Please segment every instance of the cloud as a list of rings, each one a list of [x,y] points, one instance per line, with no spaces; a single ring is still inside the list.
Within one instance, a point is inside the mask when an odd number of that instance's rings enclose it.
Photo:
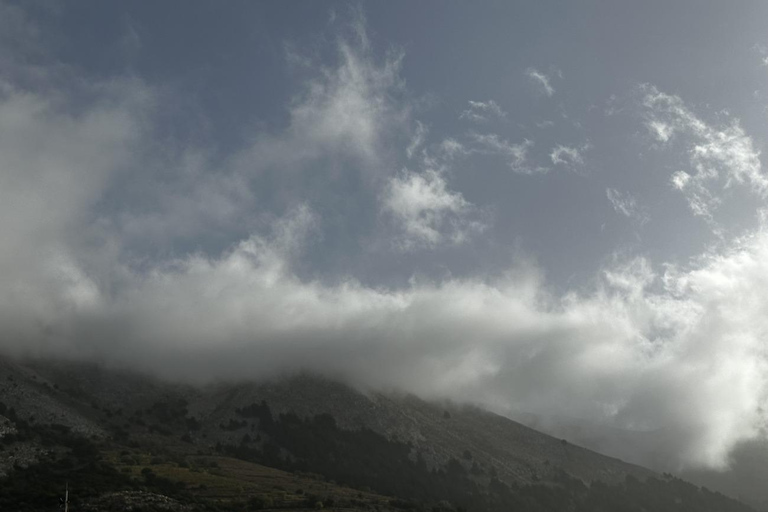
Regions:
[[[638,205],[637,200],[629,192],[622,193],[615,189],[607,188],[606,193],[608,199],[616,212],[621,214],[635,221],[641,226],[647,223],[650,219],[648,213]]]
[[[768,49],[765,45],[759,44],[755,44],[752,49],[759,53],[761,58],[761,62],[763,66],[768,66]]]
[[[415,281],[403,288],[370,288],[352,279],[327,284],[298,278],[291,263],[317,220],[309,211],[301,209],[276,222],[269,233],[255,234],[214,259],[195,254],[154,266],[144,273],[131,272],[117,294],[105,291],[74,264],[59,265],[56,295],[63,307],[38,312],[36,321],[22,325],[8,307],[12,303],[29,313],[28,296],[3,294],[3,326],[17,328],[16,351],[33,351],[47,345],[47,351],[85,355],[182,378],[261,377],[308,369],[369,386],[400,387],[428,396],[477,401],[502,411],[519,410],[594,418],[620,428],[655,431],[656,452],[668,457],[661,462],[672,470],[682,466],[724,466],[733,444],[757,436],[764,421],[768,367],[762,344],[768,324],[763,313],[768,302],[768,233],[760,230],[725,252],[705,256],[689,269],[671,268],[659,276],[645,259],[618,261],[605,268],[592,290],[552,296],[534,266],[513,266],[505,277]],[[434,178],[407,176],[402,183],[428,205],[458,206],[462,201],[435,192]]]
[[[737,185],[743,185],[760,197],[768,197],[768,177],[761,170],[760,151],[755,148],[751,137],[746,134],[737,120],[732,120],[728,125],[716,127],[704,122],[691,111],[679,97],[661,92],[654,86],[644,84],[641,88],[646,127],[657,142],[664,144],[672,143],[676,138],[683,138],[682,143],[686,146],[691,167],[691,171],[678,171],[672,177],[672,186],[683,192],[694,214],[713,221],[715,212],[721,201],[721,191]]]
[[[657,140],[661,142],[667,142],[671,139],[674,132],[674,128],[672,125],[656,120],[648,121],[647,126]]]
[[[691,175],[690,175],[684,171],[677,171],[673,173],[670,180],[674,188],[679,190],[683,190],[689,183],[691,179]]]
[[[496,155],[500,155],[506,158],[509,166],[514,172],[522,174],[541,174],[546,173],[550,170],[544,167],[530,164],[528,160],[528,150],[534,145],[533,141],[526,139],[521,143],[513,144],[501,138],[496,134],[485,134],[471,133],[470,138],[475,144],[475,151],[482,153]]]
[[[385,218],[394,222],[395,232],[390,244],[400,251],[408,252],[424,249],[433,249],[439,246],[453,246],[465,244],[488,227],[479,208],[467,201],[461,193],[450,190],[447,181],[455,159],[472,153],[461,143],[453,138],[443,139],[440,143],[428,145],[426,139],[428,131],[422,123],[417,120],[415,133],[406,149],[407,160],[412,160],[417,148],[421,148],[419,160],[409,162],[418,168],[417,173],[404,167],[397,175],[390,176],[379,198],[381,212]]]
[[[477,220],[470,220],[469,216],[474,212],[473,206],[465,200],[461,194],[448,190],[443,174],[433,169],[428,169],[418,174],[405,170],[398,175],[392,178],[383,199],[383,209],[393,216],[403,228],[405,233],[397,242],[403,250],[408,250],[420,247],[432,247],[444,243],[458,244],[468,241],[473,234],[483,231],[485,225]]]
[[[428,127],[411,118],[411,106],[400,72],[403,53],[394,50],[379,59],[372,47],[361,14],[332,37],[330,63],[302,56],[293,48],[287,57],[292,62],[300,61],[301,85],[286,104],[287,125],[276,128],[258,123],[259,128],[245,133],[245,143],[222,156],[215,148],[205,145],[166,143],[143,166],[146,170],[130,181],[133,196],[126,199],[124,193],[116,194],[122,201],[119,213],[104,219],[105,228],[122,231],[121,238],[135,246],[157,248],[158,252],[173,251],[177,245],[199,244],[206,250],[213,244],[218,250],[241,237],[310,196],[325,209],[348,206],[337,199],[342,187],[355,183],[356,190],[346,190],[346,196],[356,195],[371,210],[382,190],[387,187],[396,163],[403,154],[413,159],[427,137]],[[412,132],[411,142],[405,142],[402,133]],[[351,215],[364,218],[359,210]]]
[[[549,97],[554,96],[555,90],[552,86],[550,77],[534,68],[529,68],[525,71],[525,75],[536,85],[537,85],[544,94]]]
[[[453,158],[458,155],[467,154],[468,150],[459,142],[455,139],[451,138],[447,138],[442,141],[439,148],[440,153],[446,157],[449,160]]]
[[[418,120],[416,123],[416,129],[414,134],[409,145],[407,146],[406,151],[407,156],[410,160],[413,157],[417,149],[421,147],[424,144],[425,138],[428,132],[428,128],[420,122]]]
[[[80,98],[77,104],[14,88],[0,98],[0,225],[3,236],[3,247],[0,251],[0,271],[4,276],[0,308],[4,320],[14,319],[2,331],[3,345],[7,343],[34,346],[42,340],[28,339],[47,327],[46,321],[52,315],[71,315],[98,302],[99,291],[117,277],[108,268],[111,250],[117,248],[100,228],[98,206],[108,192],[131,166],[140,164],[150,133],[145,116],[154,104],[152,90],[134,80],[113,80],[108,83],[90,82],[76,92]],[[67,325],[59,324],[47,338],[68,337]]]
[[[444,139],[440,142],[424,149],[421,154],[421,160],[418,164],[424,169],[434,169],[444,174],[449,172],[455,160],[461,157],[470,156],[473,152],[457,139],[450,137]]]
[[[558,145],[554,147],[550,154],[553,165],[561,165],[571,167],[579,167],[584,165],[583,153],[590,149],[591,145],[587,144],[580,148]]]
[[[506,117],[507,113],[503,111],[495,101],[491,100],[486,102],[469,100],[469,108],[465,110],[464,109],[458,118],[481,123],[488,122],[491,118],[502,119]]]
[[[270,168],[304,169],[318,158],[350,159],[374,171],[382,167],[382,159],[388,139],[410,125],[410,104],[403,98],[404,84],[399,74],[404,53],[391,52],[383,59],[377,59],[373,53],[366,31],[364,20],[360,19],[352,24],[355,40],[339,38],[337,42],[337,65],[329,69],[307,58],[307,65],[313,73],[312,78],[305,80],[303,89],[291,102],[289,127],[283,131],[271,134],[263,131],[254,134],[254,143],[237,157],[237,164],[245,173],[256,174]]]

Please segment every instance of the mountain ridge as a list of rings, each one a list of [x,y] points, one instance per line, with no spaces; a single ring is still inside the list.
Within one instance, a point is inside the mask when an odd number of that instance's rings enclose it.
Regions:
[[[266,401],[277,415],[292,412],[304,417],[326,414],[332,415],[342,429],[368,428],[389,438],[412,443],[422,454],[430,467],[446,463],[451,457],[461,459],[466,451],[470,451],[474,458],[497,469],[504,481],[529,483],[536,480],[552,466],[562,468],[574,476],[585,481],[599,480],[611,483],[621,481],[629,474],[641,478],[657,475],[651,471],[552,437],[515,421],[470,404],[428,402],[414,395],[400,392],[361,391],[335,380],[306,373],[263,382],[215,383],[203,387],[169,382],[135,373],[84,364],[69,367],[58,362],[38,361],[18,365],[14,374],[28,378],[29,386],[15,401],[9,400],[14,394],[9,392],[15,383],[0,375],[0,391],[9,403],[18,407],[27,402],[18,412],[42,420],[61,422],[86,435],[102,437],[106,434],[93,418],[95,411],[78,409],[71,404],[73,395],[93,406],[108,408],[117,403],[136,408],[143,408],[166,399],[186,399],[189,415],[197,419],[207,433],[207,443],[211,448],[217,442],[234,441],[236,432],[222,432],[218,425],[236,419],[235,409]],[[78,421],[64,421],[67,414]]]
[[[203,386],[176,383],[143,374],[91,364],[46,360],[0,361],[0,415],[15,431],[0,435],[0,441],[12,448],[0,453],[0,477],[13,478],[70,452],[97,457],[91,464],[107,464],[103,470],[114,479],[114,485],[131,492],[168,493],[181,500],[210,499],[199,487],[183,491],[181,487],[198,481],[189,468],[196,465],[211,470],[201,459],[224,465],[235,459],[280,470],[301,479],[312,473],[327,481],[397,497],[396,503],[436,503],[449,498],[459,508],[485,503],[489,510],[502,510],[516,504],[549,503],[586,505],[596,492],[602,501],[613,499],[613,487],[642,497],[646,488],[690,495],[693,500],[704,499],[697,488],[644,468],[612,458],[548,435],[474,405],[425,400],[408,393],[354,388],[338,381],[305,373],[262,382],[215,383]],[[349,500],[350,492],[334,487],[325,501]],[[386,498],[371,495],[367,506],[380,507]],[[247,483],[236,484],[235,488],[262,489]],[[49,449],[59,441],[46,440],[47,435],[59,440],[63,448]],[[236,502],[236,492],[229,497],[228,506]],[[295,497],[279,503],[304,502]],[[258,494],[251,497],[260,501],[266,495]],[[69,431],[81,441],[65,436]]]

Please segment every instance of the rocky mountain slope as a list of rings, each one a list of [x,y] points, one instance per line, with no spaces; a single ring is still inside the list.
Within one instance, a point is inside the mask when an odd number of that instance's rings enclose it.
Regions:
[[[46,423],[60,423],[88,436],[101,437],[106,436],[101,413],[122,409],[121,415],[128,416],[156,405],[185,400],[188,416],[199,421],[200,429],[190,434],[195,443],[211,449],[218,443],[238,442],[247,431],[247,427],[221,429],[221,425],[242,420],[235,411],[255,403],[266,402],[275,414],[293,412],[304,418],[324,413],[332,415],[340,427],[346,429],[368,428],[387,437],[412,444],[430,467],[439,467],[452,458],[463,459],[468,457],[484,467],[494,468],[502,481],[530,483],[543,477],[557,467],[584,481],[621,482],[628,474],[643,478],[653,474],[649,470],[607,457],[542,433],[505,418],[476,407],[446,403],[430,403],[412,395],[359,391],[340,383],[313,376],[303,375],[267,383],[222,384],[201,388],[167,383],[148,377],[121,371],[111,371],[92,365],[64,365],[60,363],[38,361],[21,365],[6,362],[0,370],[0,393],[6,406],[15,408],[20,417]]]
[[[723,470],[700,468],[688,468],[681,471],[675,471],[676,461],[670,459],[670,455],[657,440],[664,435],[664,431],[634,431],[608,427],[581,419],[560,416],[556,417],[542,417],[530,414],[516,413],[514,419],[530,427],[555,437],[561,437],[592,450],[613,455],[627,461],[662,472],[674,471],[684,479],[739,498],[760,510],[768,510],[768,488],[764,485],[768,478],[768,439],[757,439],[744,442],[736,446],[730,456],[729,467]]]
[[[235,387],[224,386],[214,391],[199,404],[199,413],[205,424],[212,428],[221,418],[230,419],[235,409],[264,401],[278,414],[291,411],[305,417],[326,413],[332,415],[343,429],[369,428],[390,438],[408,442],[423,456],[430,467],[437,467],[447,463],[450,458],[465,459],[469,453],[474,461],[485,467],[494,468],[502,481],[531,483],[543,477],[557,467],[584,481],[621,482],[629,475],[643,478],[653,474],[648,470],[607,457],[544,434],[503,417],[472,406],[447,403],[430,403],[412,395],[362,392],[336,382],[306,375],[267,384],[243,384]]]
[[[430,402],[411,395],[362,390],[316,376],[301,375],[270,382],[221,383],[200,387],[167,382],[139,374],[80,363],[0,360],[0,488],[5,474],[10,490],[22,496],[28,482],[21,477],[35,475],[36,485],[48,477],[59,482],[76,472],[89,486],[90,503],[148,500],[187,510],[203,507],[236,507],[248,497],[253,508],[300,508],[321,502],[316,491],[307,499],[299,491],[321,489],[326,503],[344,504],[344,508],[442,508],[447,511],[481,506],[484,510],[543,509],[591,507],[590,500],[615,500],[616,488],[643,497],[650,486],[671,504],[689,494],[689,500],[705,499],[698,488],[657,475],[650,470],[607,457],[473,406]],[[741,506],[720,496],[733,511]]]

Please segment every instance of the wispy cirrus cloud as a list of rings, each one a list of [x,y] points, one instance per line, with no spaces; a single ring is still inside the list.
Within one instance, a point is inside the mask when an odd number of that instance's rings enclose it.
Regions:
[[[768,178],[762,169],[759,150],[755,148],[752,138],[744,131],[737,119],[724,126],[713,126],[700,119],[682,100],[679,96],[666,94],[651,85],[643,85],[640,89],[643,95],[642,100],[646,127],[655,140],[662,144],[669,144],[679,137],[686,148],[691,168],[675,172],[670,181],[673,187],[684,194],[693,213],[712,221],[720,202],[720,191],[738,185],[743,185],[760,197],[768,197]]]
[[[416,127],[410,142],[406,148],[406,154],[409,159],[413,158],[416,152],[424,143],[429,130],[426,126],[419,121],[416,121]]]
[[[534,144],[533,140],[525,139],[519,143],[511,143],[496,134],[491,133],[485,134],[471,133],[470,138],[475,146],[474,151],[487,154],[499,155],[505,158],[509,167],[516,173],[525,174],[543,174],[548,172],[549,168],[537,165],[529,160],[528,151]]]
[[[592,146],[589,144],[585,144],[580,147],[567,146],[563,145],[558,145],[553,148],[550,154],[550,158],[553,164],[574,168],[580,167],[584,165],[584,153],[588,151]]]
[[[650,216],[645,209],[641,207],[635,197],[628,192],[621,192],[612,188],[606,188],[606,195],[611,204],[616,212],[625,216],[636,222],[641,226],[645,224],[650,220]]]
[[[507,114],[494,100],[482,101],[478,101],[468,100],[469,107],[460,114],[459,118],[475,122],[483,123],[493,119],[502,119],[506,118]]]
[[[410,105],[397,96],[404,88],[399,74],[404,53],[391,53],[379,60],[371,51],[365,30],[364,20],[358,20],[353,24],[356,41],[339,38],[337,44],[338,66],[328,69],[320,69],[319,64],[309,61],[309,65],[317,68],[312,78],[306,81],[304,88],[293,100],[289,111],[290,123],[287,129],[278,133],[257,132],[253,145],[240,155],[240,164],[245,169],[255,167],[254,171],[271,166],[301,168],[303,163],[332,154],[342,158],[356,158],[369,166],[376,166],[381,163],[380,158],[384,139],[396,129],[403,129],[409,120]]]
[[[327,196],[334,193],[332,184],[346,178],[358,181],[360,195],[369,195],[371,205],[391,174],[389,149],[412,124],[410,103],[404,96],[404,85],[400,76],[403,53],[394,51],[380,57],[375,54],[366,33],[365,20],[359,14],[329,44],[333,59],[330,66],[310,57],[302,57],[300,85],[285,106],[287,125],[276,128],[261,126],[244,135],[244,143],[221,158],[214,157],[216,151],[207,146],[170,144],[145,164],[146,172],[132,183],[137,200],[123,200],[118,214],[105,220],[114,229],[121,229],[126,240],[163,249],[201,237],[218,238],[245,236],[267,218],[295,205],[300,182],[324,174],[328,187],[314,187],[313,196]],[[416,123],[413,139],[406,147],[399,146],[400,154],[415,155],[427,133],[426,126]],[[270,174],[284,179],[268,179],[255,184]],[[295,61],[299,58],[291,54],[285,57]]]
[[[551,77],[536,69],[531,67],[525,71],[525,75],[529,78],[531,82],[537,86],[539,90],[547,96],[551,97],[555,94],[555,90],[551,83]]]

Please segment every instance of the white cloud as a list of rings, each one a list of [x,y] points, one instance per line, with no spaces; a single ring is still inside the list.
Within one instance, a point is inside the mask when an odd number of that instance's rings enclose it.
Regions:
[[[382,132],[404,118],[406,114],[399,104],[389,101],[389,92],[400,87],[399,71],[402,55],[392,56],[381,65],[377,64],[369,54],[361,53],[348,43],[339,42],[341,65],[332,73],[310,83],[305,96],[291,110],[291,128],[296,146],[301,143],[324,148],[333,148],[369,159],[376,159]]]
[[[70,333],[66,324],[50,336],[34,332],[35,340],[27,338],[51,316],[75,314],[97,302],[98,290],[115,277],[105,267],[113,247],[100,231],[98,205],[127,169],[140,164],[150,131],[146,123],[146,116],[154,104],[154,93],[139,81],[115,79],[108,83],[90,81],[78,90],[79,100],[76,104],[67,103],[65,94],[48,96],[11,88],[0,99],[0,228],[4,236],[0,253],[0,272],[3,276],[3,291],[0,295],[0,318],[14,322],[5,324],[2,335],[4,339],[13,339],[12,343],[45,343],[47,337],[65,337]]]
[[[621,214],[635,221],[642,226],[650,220],[648,213],[638,205],[636,198],[629,193],[622,193],[615,189],[607,188],[606,193],[608,199],[616,212]]]
[[[561,165],[571,167],[579,167],[584,165],[583,153],[590,149],[590,145],[587,144],[579,148],[560,145],[555,146],[550,154],[550,158],[554,166],[555,165]]]
[[[486,102],[468,100],[469,108],[465,110],[460,114],[459,118],[481,123],[486,122],[493,118],[502,119],[506,117],[507,115],[493,99]]]
[[[672,126],[663,122],[656,120],[652,120],[647,123],[648,128],[653,134],[658,141],[663,142],[668,142],[671,138],[674,132]]]
[[[675,188],[682,191],[689,183],[691,179],[690,175],[684,171],[677,171],[672,175],[670,180],[674,187]]]
[[[451,159],[458,155],[465,154],[467,153],[466,147],[456,140],[452,138],[447,138],[442,141],[440,145],[440,151],[446,158]]]
[[[236,165],[246,174],[256,174],[268,168],[279,168],[296,172],[318,158],[354,159],[369,169],[377,170],[383,166],[382,154],[386,153],[386,140],[406,130],[410,120],[410,106],[401,96],[404,85],[399,75],[403,53],[391,53],[381,61],[373,55],[362,21],[355,24],[356,41],[338,40],[338,65],[330,69],[308,60],[306,65],[315,71],[314,78],[307,80],[303,91],[291,101],[289,128],[274,135],[263,131],[254,135],[254,143],[236,158]]]
[[[424,143],[426,136],[428,132],[428,128],[420,122],[416,120],[416,127],[415,132],[412,137],[411,141],[406,149],[406,154],[409,159],[411,159],[415,153]]]
[[[546,96],[550,97],[554,95],[555,90],[552,86],[550,77],[534,68],[528,68],[525,73],[533,83],[535,83]]]
[[[747,135],[735,119],[727,126],[714,127],[701,120],[676,96],[663,93],[653,86],[645,84],[642,88],[647,128],[659,143],[670,143],[677,135],[684,136],[693,173],[677,171],[672,178],[673,186],[684,193],[694,214],[712,221],[714,213],[721,201],[719,191],[737,185],[745,185],[754,193],[762,197],[768,196],[768,177],[761,170],[760,151],[755,148],[751,137]]]
[[[463,144],[452,138],[443,139],[439,144],[426,145],[427,129],[418,121],[416,132],[407,149],[407,154],[410,160],[415,147],[423,147],[420,153],[421,158],[415,164],[421,169],[417,173],[406,168],[390,178],[379,198],[381,211],[387,219],[393,220],[396,232],[393,236],[394,245],[399,251],[407,252],[422,249],[433,249],[439,246],[464,244],[486,229],[486,224],[481,218],[480,210],[466,200],[461,193],[450,190],[446,181],[456,158],[471,153]]]
[[[768,49],[765,45],[759,44],[755,44],[753,47],[754,51],[755,50],[759,53],[761,58],[761,62],[763,66],[768,66]]]
[[[394,216],[404,229],[404,235],[397,240],[401,248],[407,250],[422,247],[432,247],[444,243],[460,244],[467,241],[473,234],[483,230],[485,226],[478,221],[469,220],[469,216],[474,210],[473,206],[465,200],[461,194],[449,191],[443,174],[433,169],[428,169],[421,173],[414,173],[407,170],[392,178],[383,199],[384,210]]]
[[[216,157],[216,151],[206,147],[168,145],[146,165],[145,181],[140,192],[141,200],[128,205],[118,216],[108,219],[110,229],[121,229],[125,238],[164,247],[177,240],[192,240],[203,235],[214,237],[223,232],[239,237],[256,228],[272,210],[280,212],[295,205],[296,199],[306,193],[298,184],[323,175],[329,189],[346,180],[356,181],[362,176],[360,193],[370,195],[371,202],[389,182],[392,165],[404,152],[408,158],[414,158],[426,140],[428,127],[411,119],[411,107],[399,74],[403,53],[392,52],[378,59],[370,46],[363,19],[358,19],[352,26],[353,40],[340,38],[335,42],[336,60],[331,66],[299,55],[294,48],[288,53],[290,61],[301,64],[302,87],[287,104],[288,126],[277,130],[261,126],[242,147],[221,159]],[[270,175],[268,194],[256,181]],[[412,132],[410,142],[403,143],[402,133]]]
[[[470,138],[475,144],[475,151],[482,153],[500,155],[506,158],[509,166],[514,172],[522,174],[542,174],[548,172],[548,168],[536,165],[531,165],[528,159],[528,150],[534,145],[533,141],[526,139],[520,143],[514,144],[502,139],[496,134],[485,134],[471,133]]]

